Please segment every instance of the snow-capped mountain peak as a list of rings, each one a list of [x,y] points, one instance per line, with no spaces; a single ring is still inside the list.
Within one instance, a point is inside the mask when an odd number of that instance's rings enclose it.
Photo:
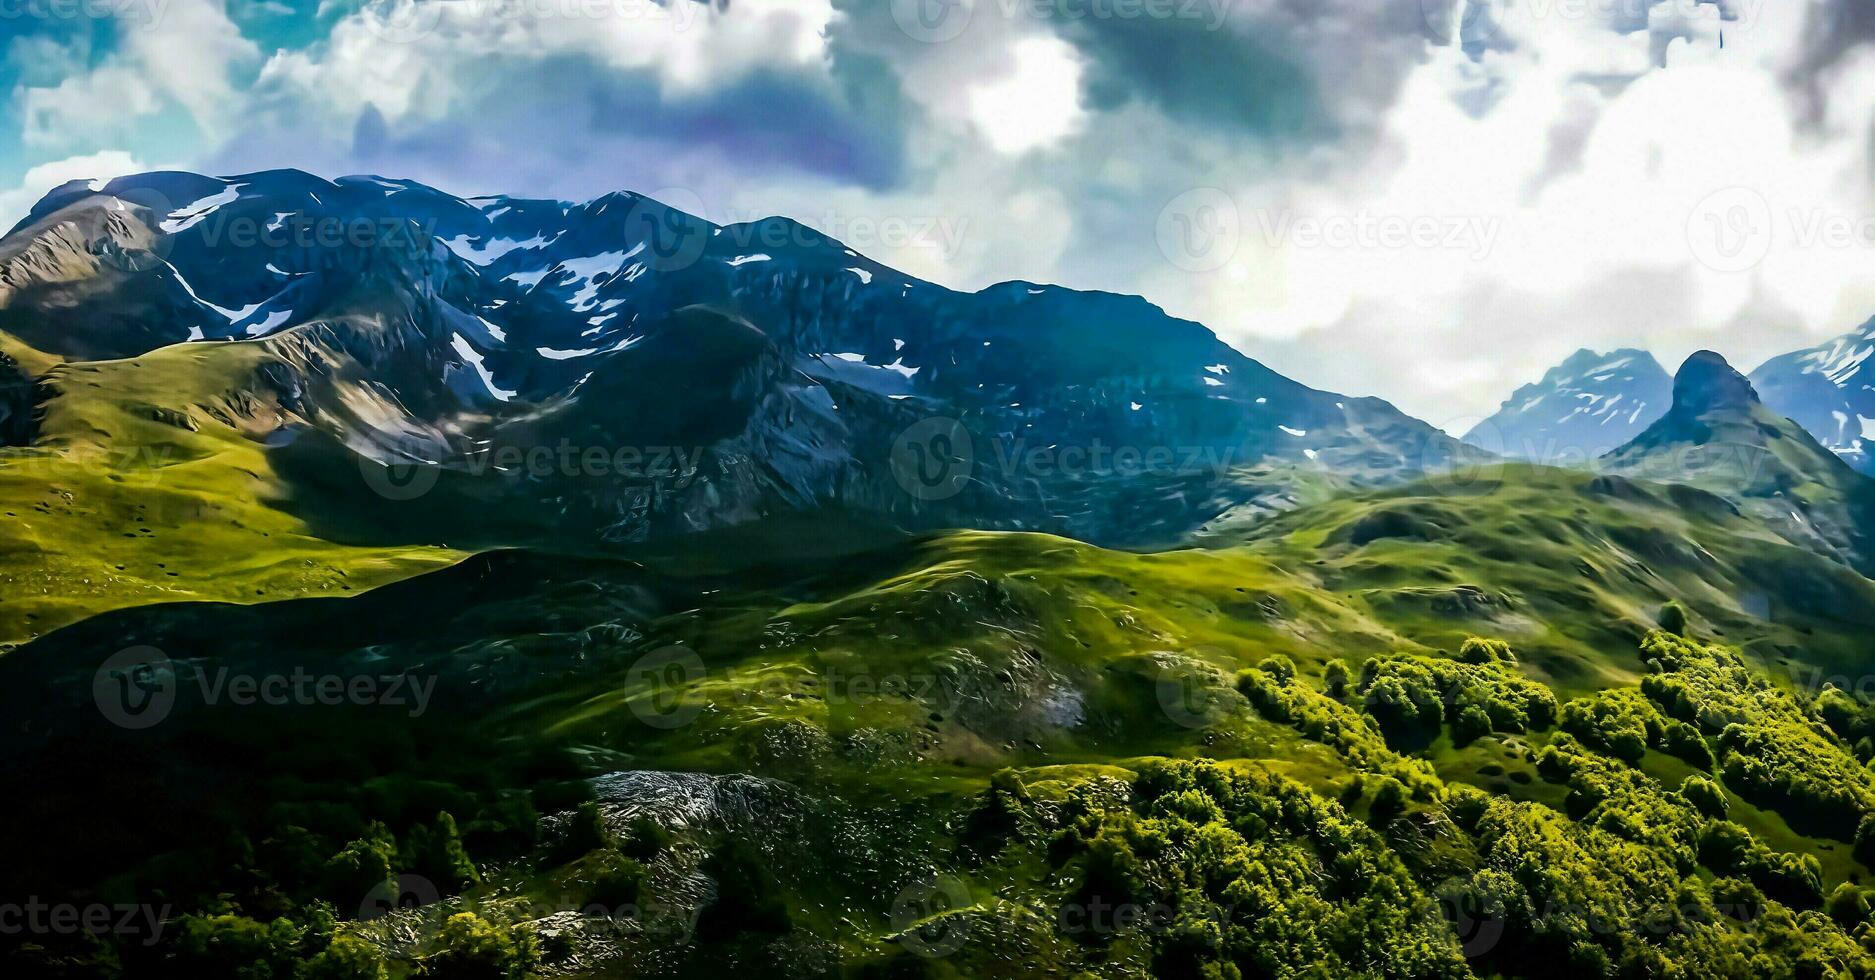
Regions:
[[[1561,465],[1585,463],[1633,438],[1664,413],[1670,403],[1672,380],[1650,353],[1630,348],[1601,353],[1584,348],[1548,371],[1539,382],[1519,387],[1492,416],[1471,429],[1464,437],[1466,442],[1511,457]]]

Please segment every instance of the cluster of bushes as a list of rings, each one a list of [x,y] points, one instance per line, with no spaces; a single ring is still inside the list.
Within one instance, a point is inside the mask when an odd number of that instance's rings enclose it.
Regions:
[[[1560,731],[1536,757],[1540,776],[1569,789],[1563,811],[1490,794],[1471,786],[1430,784],[1460,840],[1392,823],[1410,870],[1426,881],[1445,880],[1436,890],[1481,973],[1605,976],[1875,976],[1875,928],[1867,920],[1871,894],[1854,885],[1826,894],[1823,871],[1815,856],[1777,852],[1727,817],[1730,800],[1722,783],[1843,814],[1863,813],[1868,775],[1831,731],[1808,716],[1799,701],[1762,678],[1734,653],[1663,632],[1652,634],[1642,648],[1654,671],[1640,688],[1608,691],[1555,707],[1547,691],[1519,676],[1507,648],[1495,642],[1470,643],[1458,661],[1399,656],[1368,661],[1357,680],[1334,663],[1322,675],[1325,690],[1372,713],[1364,715],[1300,682],[1286,663],[1269,662],[1241,676],[1240,687],[1259,711],[1339,750],[1354,770],[1384,774],[1395,759],[1409,771],[1414,760],[1376,746],[1376,732],[1451,724],[1462,734],[1485,726],[1458,721],[1470,707],[1499,730],[1538,727],[1553,714]],[[1700,770],[1671,791],[1635,766],[1650,748],[1676,755]],[[1875,859],[1875,818],[1861,825],[1857,849]],[[1423,800],[1429,784],[1419,782],[1413,793]]]
[[[1641,690],[1667,717],[1696,726],[1705,734],[1717,736],[1718,767],[1728,788],[1777,808],[1797,824],[1848,840],[1864,816],[1875,811],[1875,789],[1870,773],[1829,726],[1811,717],[1796,696],[1771,684],[1730,649],[1699,644],[1658,630],[1647,637],[1641,649],[1657,674],[1644,679]]]
[[[1644,692],[1630,688],[1610,690],[1563,704],[1559,720],[1560,727],[1589,746],[1630,763],[1638,763],[1648,748],[1664,751],[1704,770],[1712,769],[1714,761],[1710,748],[1697,728],[1689,723],[1665,717]]]
[[[1482,918],[1496,931],[1488,947],[1478,951],[1480,972],[1544,975],[1567,972],[1590,976],[1864,976],[1875,973],[1864,920],[1846,921],[1858,896],[1844,896],[1828,916],[1812,908],[1821,900],[1822,873],[1815,857],[1775,852],[1738,825],[1713,816],[1724,811],[1724,795],[1710,778],[1694,774],[1672,793],[1646,775],[1591,750],[1565,733],[1539,756],[1544,775],[1569,784],[1571,818],[1536,804],[1495,797],[1467,785],[1450,785],[1442,798],[1448,812],[1477,848],[1478,864],[1448,885],[1445,901],[1475,924]]]
[[[1439,784],[1430,763],[1394,752],[1387,744],[1372,716],[1366,715],[1309,687],[1297,677],[1294,667],[1286,658],[1271,657],[1254,669],[1239,674],[1238,689],[1266,719],[1293,726],[1307,738],[1335,748],[1353,770],[1387,776],[1401,783],[1415,799],[1429,799]]]
[[[1730,821],[1720,820],[1711,823],[1705,828],[1700,841],[1700,861],[1717,874],[1744,876],[1777,899],[1791,905],[1813,907],[1823,899],[1823,879],[1821,864],[1814,856],[1775,851],[1756,839],[1743,827]]]
[[[1458,660],[1402,654],[1371,659],[1363,663],[1356,692],[1365,708],[1389,731],[1436,730],[1443,721],[1451,723],[1455,739],[1462,744],[1490,732],[1520,733],[1549,727],[1553,723],[1557,702],[1548,688],[1521,675],[1509,646],[1501,641],[1470,638],[1462,645]]]
[[[1104,937],[1116,950],[1143,943],[1150,947],[1153,976],[1172,978],[1381,975],[1427,977],[1469,977],[1458,943],[1437,915],[1434,901],[1382,838],[1335,803],[1286,778],[1206,761],[1157,761],[1145,765],[1132,785],[1134,801],[1125,808],[1106,808],[1077,795],[1062,812],[1060,829],[1048,851],[1053,869],[1076,883],[1070,901],[1093,906],[1165,909],[1166,915]]]
[[[186,980],[208,977],[239,977],[245,980],[387,980],[394,975],[457,980],[520,980],[533,975],[541,957],[532,931],[467,912],[453,914],[417,956],[412,971],[393,972],[384,955],[371,943],[343,931],[329,904],[315,902],[294,915],[263,922],[227,911],[186,914],[169,924],[169,934],[157,948],[123,947],[123,960],[93,963],[90,975]]]

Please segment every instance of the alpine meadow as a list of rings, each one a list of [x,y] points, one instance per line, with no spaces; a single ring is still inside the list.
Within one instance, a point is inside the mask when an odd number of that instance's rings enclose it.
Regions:
[[[25,978],[332,980],[587,978],[1875,978],[1875,14],[1860,0],[1035,0],[20,0],[0,12],[0,492],[0,974]]]

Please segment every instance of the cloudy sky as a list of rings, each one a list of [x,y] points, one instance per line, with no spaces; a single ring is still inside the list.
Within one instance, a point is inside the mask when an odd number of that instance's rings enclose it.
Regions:
[[[723,222],[786,213],[919,276],[964,289],[1012,278],[1139,293],[1177,314],[1204,322],[1251,356],[1316,387],[1381,396],[1454,431],[1579,347],[1644,346],[1672,366],[1695,348],[1715,347],[1746,369],[1771,355],[1849,330],[1874,314],[1875,4],[1859,0],[1057,0],[0,0],[0,221],[9,225],[45,190],[67,179],[166,167],[225,174],[275,167],[413,178],[455,192],[584,199],[615,189],[640,190]]]

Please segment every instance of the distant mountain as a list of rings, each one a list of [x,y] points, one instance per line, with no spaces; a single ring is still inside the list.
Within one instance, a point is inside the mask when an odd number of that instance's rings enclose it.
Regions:
[[[1271,470],[1312,469],[1361,486],[1408,478],[1478,454],[1384,402],[1309,389],[1240,354],[1199,324],[1173,318],[1140,298],[1013,282],[966,294],[908,277],[781,217],[723,228],[641,196],[618,192],[583,204],[498,197],[460,199],[412,182],[274,171],[224,179],[172,172],[66,185],[46,197],[0,244],[0,328],[38,350],[73,359],[130,358],[167,345],[210,342],[196,361],[237,379],[199,404],[151,409],[230,425],[267,444],[275,467],[299,484],[295,506],[316,511],[319,492],[343,502],[394,467],[403,487],[355,519],[482,533],[503,526],[637,543],[795,513],[919,528],[955,526],[1046,529],[1115,545],[1174,540],[1221,512],[1289,492]]]
[[[1875,318],[1856,330],[1825,343],[1774,358],[1751,373],[1750,380],[1769,408],[1798,422],[1823,444],[1863,473],[1875,473],[1875,371],[1865,370],[1865,363],[1875,350]]]
[[[1704,350],[1689,357],[1675,377],[1671,410],[1631,442],[1598,461],[1602,470],[1663,482],[1686,483],[1717,492],[1753,514],[1793,542],[1842,560],[1866,572],[1875,566],[1875,482],[1853,470],[1793,420],[1779,416],[1764,405],[1750,382],[1716,353]]]
[[[1671,397],[1672,379],[1650,353],[1629,348],[1601,354],[1584,348],[1547,372],[1539,382],[1519,387],[1496,413],[1464,434],[1464,442],[1505,456],[1554,465],[1584,464],[1633,439],[1666,412]]]

